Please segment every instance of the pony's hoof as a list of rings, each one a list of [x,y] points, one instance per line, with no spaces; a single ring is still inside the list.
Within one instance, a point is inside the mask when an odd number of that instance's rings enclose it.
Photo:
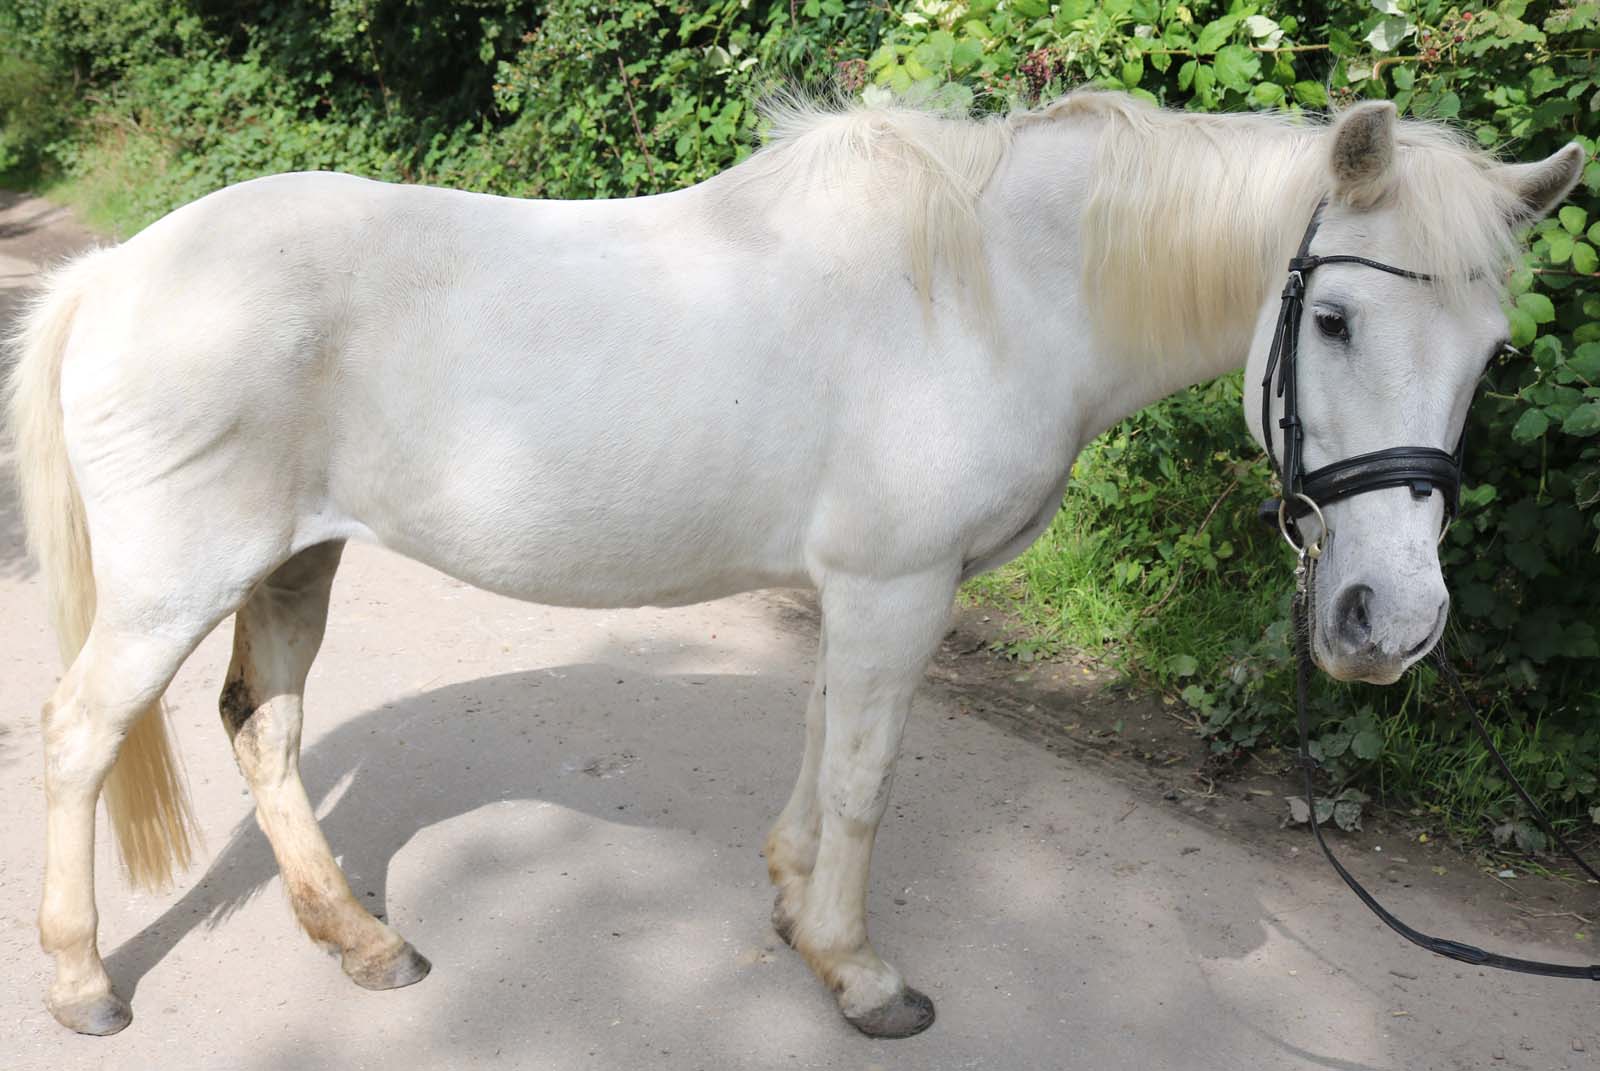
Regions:
[[[375,960],[360,961],[348,954],[342,957],[342,967],[350,978],[363,988],[380,991],[405,987],[422,980],[430,972],[431,964],[408,941],[393,953]]]
[[[47,1005],[51,1013],[60,1024],[78,1033],[97,1036],[113,1035],[126,1028],[132,1021],[131,1006],[112,992],[101,996],[67,1003],[59,1004],[53,1000],[47,1000]]]
[[[868,1036],[893,1039],[909,1037],[924,1031],[935,1021],[934,1003],[926,995],[908,986],[902,992],[885,1004],[860,1016],[845,1016],[852,1026]]]
[[[794,948],[794,932],[795,922],[792,916],[785,910],[783,893],[781,891],[775,899],[771,918],[773,928],[779,937],[790,947]]]

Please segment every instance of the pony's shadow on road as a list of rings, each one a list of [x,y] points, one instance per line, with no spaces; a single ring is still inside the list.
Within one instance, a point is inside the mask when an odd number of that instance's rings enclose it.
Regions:
[[[419,831],[498,802],[533,799],[628,824],[716,827],[726,837],[728,796],[739,798],[742,812],[774,813],[782,790],[767,782],[767,772],[739,771],[733,756],[745,747],[769,753],[774,776],[782,749],[756,717],[724,718],[713,728],[661,698],[689,687],[709,706],[739,709],[748,703],[753,678],[648,677],[607,665],[577,665],[479,679],[400,700],[346,722],[302,750],[301,775],[326,836],[356,896],[380,917],[386,916],[389,865],[396,853]],[[216,927],[257,895],[279,873],[271,847],[251,817],[241,821],[199,882],[157,919],[107,957],[108,968],[119,988],[130,995],[144,975],[196,926]],[[791,729],[798,740],[801,698],[773,698],[769,681],[760,701],[792,709]],[[652,766],[646,786],[636,766]],[[703,751],[687,741],[701,739]]]
[[[10,453],[0,446],[0,579],[23,578],[31,575],[34,567],[27,550],[20,506],[18,501],[14,465]],[[0,358],[0,383],[4,382],[7,372],[4,361]],[[0,426],[0,436],[5,433]],[[0,320],[0,331],[4,321]]]
[[[606,914],[660,911],[664,896],[735,918],[740,941],[776,943],[761,918],[767,895],[758,852],[765,829],[784,799],[801,737],[802,682],[740,676],[652,675],[599,662],[473,680],[410,697],[354,717],[304,748],[303,779],[356,896],[385,916],[391,862],[407,843],[430,828],[497,804],[536,800],[616,824],[652,827],[711,847],[686,874],[574,890],[577,903],[602,898]],[[1010,915],[1058,953],[1078,960],[1100,982],[1075,996],[1074,1020],[1081,1025],[1121,1020],[1129,1010],[1110,995],[1128,948],[1084,943],[1060,902],[1003,903],[972,863],[998,850],[990,817],[958,829],[939,829],[915,817],[897,822],[887,852],[880,850],[875,885],[885,889],[946,886],[949,905],[984,904],[980,916]],[[270,885],[278,870],[270,847],[251,819],[240,822],[205,874],[180,900],[106,958],[115,986],[129,998],[144,976],[195,928],[218,926]],[[797,958],[778,948],[779,975],[757,984],[746,974],[702,979],[679,999],[684,1009],[743,1000],[753,984],[807,1021],[831,1022],[831,1002]],[[491,846],[463,844],[454,864],[432,864],[423,882],[410,882],[407,907],[435,915],[441,902],[504,878]],[[900,913],[874,894],[879,930],[887,951],[915,969],[915,949],[974,936],[947,928],[980,926],[939,916],[949,908]],[[1265,908],[1244,891],[1221,909],[1225,919],[1194,934],[1195,950],[1206,956],[1243,957],[1266,940]],[[659,998],[662,975],[623,958],[608,958],[608,967],[644,1005]],[[478,1008],[505,997],[457,971],[458,988],[439,994],[440,1008]],[[896,793],[908,809],[933,792],[983,793],[987,787],[960,774],[956,784],[903,783]],[[1007,1005],[1018,1029],[1050,1031],[1065,1022],[1047,1001],[1026,1011]],[[1357,1071],[1362,1065],[1318,1057],[1276,1040],[1285,1052],[1318,1065]],[[1175,982],[1162,990],[1168,1015],[1196,997]],[[958,975],[958,991],[974,1011],[987,996]],[[531,947],[504,952],[506,963],[536,962],[539,953]],[[1158,880],[1147,894],[1154,903],[1182,894]],[[1160,1050],[1178,1042],[1164,1025],[1148,1041]],[[1027,956],[1009,952],[1000,957],[1006,972],[1023,969]],[[539,866],[538,851],[518,849],[516,867]],[[1025,885],[1050,881],[1049,871],[1016,874]],[[474,829],[480,840],[495,822],[487,811]],[[697,1042],[717,1049],[728,1042],[711,1031]],[[1215,1005],[1204,1000],[1191,1014],[1215,1014]],[[570,842],[559,851],[604,850]],[[1094,884],[1105,876],[1084,874],[1073,880]],[[596,958],[623,954],[598,946]],[[1082,902],[1083,888],[1061,894]]]

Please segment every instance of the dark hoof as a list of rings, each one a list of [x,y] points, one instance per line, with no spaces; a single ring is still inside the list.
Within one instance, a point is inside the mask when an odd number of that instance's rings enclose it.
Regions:
[[[415,983],[426,977],[431,968],[430,962],[413,948],[409,943],[405,943],[401,948],[388,957],[374,961],[359,962],[347,955],[342,958],[342,966],[349,977],[359,985],[370,990],[387,990],[401,988]]]
[[[771,919],[773,927],[778,936],[790,947],[794,948],[794,921],[783,908],[783,896],[780,892],[774,902]]]
[[[62,1005],[47,1000],[48,1009],[60,1024],[76,1032],[87,1035],[102,1036],[115,1034],[127,1027],[132,1021],[132,1013],[130,1005],[112,993],[104,996]]]
[[[907,986],[899,995],[884,1005],[858,1017],[846,1016],[847,1020],[863,1034],[881,1038],[904,1038],[920,1033],[931,1025],[935,1018],[934,1004],[926,995]]]

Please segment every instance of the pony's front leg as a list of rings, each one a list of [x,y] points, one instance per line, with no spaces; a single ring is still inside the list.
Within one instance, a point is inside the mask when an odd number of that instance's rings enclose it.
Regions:
[[[768,836],[765,852],[770,878],[777,890],[772,919],[775,930],[784,941],[792,946],[794,942],[794,928],[816,860],[821,828],[821,816],[817,788],[825,735],[826,667],[826,631],[824,626],[816,663],[815,678],[807,707],[805,752],[791,797]]]
[[[792,943],[834,993],[844,1016],[862,1032],[879,1037],[905,1037],[924,1030],[935,1018],[931,1000],[905,984],[899,972],[882,960],[868,942],[865,917],[869,864],[877,828],[887,804],[894,763],[912,695],[945,629],[957,578],[955,569],[888,581],[829,577],[823,588],[826,652],[825,716],[816,794],[820,825],[815,862],[796,913]]]

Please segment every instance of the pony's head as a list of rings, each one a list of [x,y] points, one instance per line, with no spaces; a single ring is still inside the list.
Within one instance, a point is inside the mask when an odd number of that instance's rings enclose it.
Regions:
[[[1574,143],[1536,164],[1504,165],[1466,147],[1440,126],[1400,121],[1387,102],[1353,106],[1325,131],[1324,183],[1327,202],[1309,250],[1312,255],[1354,255],[1430,276],[1422,281],[1351,262],[1322,264],[1306,277],[1296,371],[1299,415],[1303,428],[1303,471],[1394,447],[1456,448],[1477,382],[1487,364],[1508,342],[1508,325],[1502,306],[1506,262],[1521,228],[1549,213],[1579,179],[1585,153]],[[1442,490],[1415,485],[1379,487],[1321,504],[1321,515],[1301,519],[1300,535],[1320,546],[1311,591],[1311,650],[1318,665],[1336,679],[1391,683],[1435,645],[1445,628],[1448,601],[1437,550],[1448,507]],[[1258,439],[1263,437],[1260,385],[1278,319],[1280,299],[1276,287],[1260,314],[1246,372],[1246,413]],[[1278,457],[1283,458],[1283,400],[1270,391],[1266,425]]]

